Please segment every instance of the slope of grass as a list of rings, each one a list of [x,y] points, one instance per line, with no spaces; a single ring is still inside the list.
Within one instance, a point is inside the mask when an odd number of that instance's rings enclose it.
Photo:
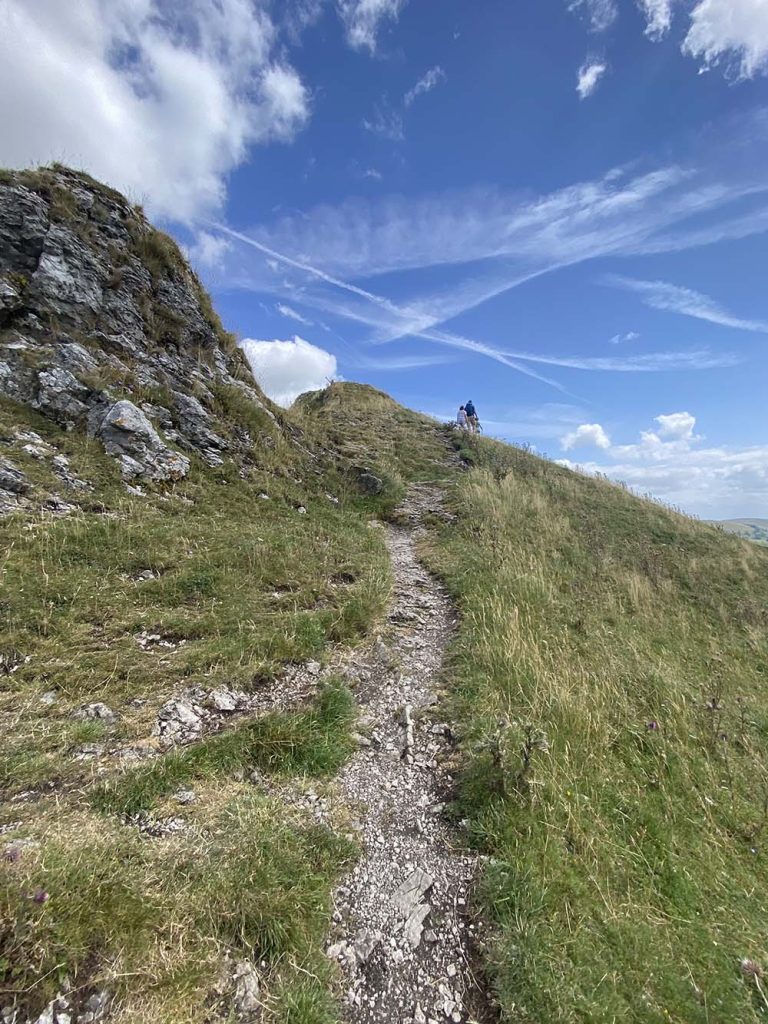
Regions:
[[[291,410],[292,419],[304,426],[331,450],[356,467],[369,469],[383,478],[385,489],[377,504],[382,512],[389,512],[403,495],[406,483],[414,479],[436,479],[444,476],[452,468],[449,457],[453,450],[443,425],[432,419],[401,406],[384,393],[370,386],[346,382],[332,384],[322,391],[308,393],[299,397]]]
[[[49,815],[30,830],[17,861],[0,863],[0,962],[5,972],[4,1006],[13,994],[37,1007],[55,995],[64,976],[76,986],[105,984],[113,999],[110,1020],[156,1024],[194,1024],[220,1008],[226,1020],[230,993],[227,958],[255,959],[263,979],[264,1019],[316,1024],[334,1019],[322,942],[329,926],[331,885],[354,851],[349,843],[245,785],[232,784],[199,792],[199,803],[186,814],[189,828],[169,840],[149,841],[114,819],[103,819],[81,810]],[[296,1001],[307,1013],[289,1012]]]
[[[114,1021],[197,1022],[220,1010],[226,1020],[232,1000],[231,971],[236,958],[255,958],[265,981],[265,1019],[288,1024],[330,1024],[336,1017],[322,941],[327,931],[331,886],[351,855],[350,843],[300,813],[238,781],[252,768],[302,782],[334,772],[351,750],[354,698],[338,684],[324,690],[313,707],[241,722],[230,730],[122,772],[117,758],[77,759],[82,744],[147,741],[160,704],[189,686],[277,687],[283,666],[309,659],[324,660],[331,645],[356,644],[377,622],[388,596],[389,570],[381,532],[369,529],[366,502],[333,466],[297,447],[257,409],[246,423],[241,399],[222,403],[222,416],[237,426],[270,431],[271,444],[258,443],[242,474],[231,465],[214,470],[196,462],[186,482],[148,489],[145,498],[128,495],[100,446],[77,433],[68,434],[13,402],[0,402],[2,452],[28,475],[33,497],[59,491],[76,509],[65,517],[26,511],[0,521],[0,608],[0,828],[0,1006],[14,1003],[33,1020],[66,979],[79,990],[104,985],[114,997]],[[14,434],[31,428],[70,460],[72,473],[95,484],[94,492],[67,492],[54,473],[50,452],[41,460],[24,451]],[[141,810],[189,819],[185,832],[162,839],[144,840],[121,816]],[[118,716],[115,723],[75,720],[72,712],[91,701],[105,702]],[[172,798],[181,786],[194,786],[199,800],[183,810]]]
[[[450,666],[453,715],[464,728],[466,762],[459,813],[470,818],[475,841],[492,855],[482,892],[497,926],[490,961],[504,1019],[511,1022],[626,1022],[694,1024],[762,1020],[767,1008],[754,974],[739,968],[743,958],[766,966],[765,900],[768,878],[764,847],[768,812],[768,705],[765,670],[768,653],[768,553],[642,500],[606,482],[583,478],[504,445],[473,441],[476,468],[458,484],[452,502],[458,520],[429,545],[427,556],[455,595],[462,619]]]

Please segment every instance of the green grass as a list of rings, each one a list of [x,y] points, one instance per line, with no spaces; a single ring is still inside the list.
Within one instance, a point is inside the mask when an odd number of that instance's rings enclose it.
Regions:
[[[274,713],[254,721],[250,721],[198,743],[175,751],[132,770],[92,790],[91,802],[95,809],[105,812],[131,814],[152,808],[158,799],[201,780],[231,777],[240,772],[257,768],[277,774],[327,776],[338,770],[354,748],[350,735],[355,718],[354,702],[349,691],[339,683],[331,683],[322,690],[314,707],[295,713]]]
[[[389,569],[381,532],[368,528],[368,509],[334,466],[296,448],[267,416],[256,409],[262,435],[241,475],[232,465],[213,470],[196,461],[184,483],[148,489],[145,499],[128,495],[100,445],[58,427],[13,403],[1,402],[0,431],[8,457],[30,477],[33,499],[58,490],[78,507],[63,518],[24,513],[0,521],[1,663],[14,670],[0,677],[0,823],[11,826],[2,843],[29,838],[20,862],[0,862],[0,981],[4,1005],[14,1001],[33,1020],[66,976],[78,988],[104,984],[115,997],[113,1021],[194,1024],[216,1005],[227,1016],[232,993],[215,988],[234,957],[264,960],[265,1020],[289,1024],[320,1024],[337,1019],[331,968],[323,953],[332,885],[354,851],[346,840],[236,780],[253,768],[297,784],[330,776],[348,756],[354,707],[350,693],[337,683],[324,688],[313,705],[291,712],[240,720],[229,730],[122,772],[115,757],[83,762],[73,756],[83,744],[146,741],[161,703],[189,686],[270,687],[289,663],[326,658],[330,645],[354,645],[379,621],[389,591]],[[188,833],[146,841],[120,819],[126,812],[181,813],[171,794],[181,786],[195,786],[199,802],[182,813],[192,821]],[[17,429],[33,429],[71,460],[71,472],[95,484],[94,493],[64,492],[49,463],[25,454],[13,437]],[[72,711],[95,699],[106,703],[119,715],[115,723],[75,721]],[[220,407],[223,424],[249,429],[240,392]],[[175,646],[143,649],[136,638],[143,632],[159,634]],[[11,803],[12,796],[33,787],[39,790],[33,803]],[[39,906],[28,896],[44,888],[51,900]]]
[[[380,515],[389,515],[402,497],[408,482],[417,479],[439,479],[456,470],[453,444],[442,424],[399,405],[384,393],[370,386],[351,383],[334,383],[322,391],[308,393],[298,398],[291,411],[292,418],[305,427],[324,445],[354,467],[369,469],[383,479],[384,491],[373,503]],[[349,474],[350,484],[354,485],[355,471]]]
[[[0,864],[0,963],[6,967],[7,988],[19,995],[19,1004],[34,1014],[54,995],[65,975],[75,985],[106,984],[114,998],[111,1020],[188,1023],[202,1020],[213,999],[212,986],[221,969],[223,955],[256,960],[264,981],[265,1020],[314,1021],[301,1007],[327,1004],[328,967],[321,947],[330,922],[330,887],[355,850],[325,827],[309,824],[280,804],[236,785],[192,812],[189,830],[167,840],[142,840],[137,831],[84,813],[61,815],[30,836],[40,845],[25,847],[18,862]],[[226,1015],[231,996],[225,977],[219,998]],[[28,894],[45,891],[48,901],[37,904]]]
[[[742,957],[766,963],[765,910],[760,895],[768,882],[764,846],[768,789],[768,706],[764,687],[768,648],[768,558],[763,550],[630,495],[615,485],[578,476],[504,445],[481,440],[473,445],[476,468],[459,484],[451,503],[459,520],[429,546],[428,557],[455,595],[462,621],[451,658],[452,714],[464,732],[465,767],[458,813],[469,817],[475,842],[492,855],[482,892],[497,929],[490,960],[503,1020],[511,1022],[744,1022],[761,1020],[766,1008],[755,984],[739,970]]]

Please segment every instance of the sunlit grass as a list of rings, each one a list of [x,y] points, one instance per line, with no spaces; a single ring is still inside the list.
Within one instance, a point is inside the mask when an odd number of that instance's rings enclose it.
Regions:
[[[490,958],[503,1016],[508,1021],[699,1022],[759,1020],[765,1009],[757,988],[738,968],[741,957],[766,958],[764,889],[768,880],[763,851],[768,768],[765,668],[768,651],[768,559],[766,552],[630,495],[616,486],[576,476],[518,451],[483,441],[473,447],[478,468],[462,481],[451,504],[459,518],[427,552],[457,598],[462,621],[450,664],[454,714],[465,730],[466,765],[461,799],[477,843],[493,854],[482,891],[498,927]]]

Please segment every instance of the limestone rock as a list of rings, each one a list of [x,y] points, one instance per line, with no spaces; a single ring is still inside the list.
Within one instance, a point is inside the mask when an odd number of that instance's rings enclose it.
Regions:
[[[416,868],[401,884],[392,896],[393,902],[403,916],[408,918],[412,912],[421,902],[422,896],[431,888],[434,883],[433,877],[420,868]]]
[[[85,705],[73,712],[72,717],[77,720],[99,720],[107,722],[113,722],[116,717],[115,712],[107,705],[101,702],[95,702]]]
[[[202,735],[204,721],[204,711],[191,700],[180,698],[170,699],[160,710],[153,734],[158,737],[162,746],[167,748],[175,745],[188,743],[193,741]]]
[[[35,408],[60,421],[78,421],[83,420],[88,410],[86,402],[90,391],[75,377],[68,370],[57,367],[52,367],[38,373],[38,392],[33,404]]]
[[[120,400],[112,405],[96,429],[96,435],[101,439],[108,454],[119,459],[124,480],[139,477],[155,480],[179,480],[189,472],[190,460],[166,445],[145,414],[130,401]]]
[[[9,462],[0,457],[0,489],[7,491],[13,494],[25,494],[29,491],[30,486],[24,474]]]
[[[252,1014],[259,1010],[262,1004],[260,996],[261,992],[260,979],[255,965],[246,960],[242,960],[236,965],[233,977],[235,984],[234,1003],[236,1011],[242,1015]]]

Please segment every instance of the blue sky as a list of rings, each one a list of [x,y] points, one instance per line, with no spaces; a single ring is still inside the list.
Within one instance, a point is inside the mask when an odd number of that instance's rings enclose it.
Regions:
[[[525,443],[569,464],[605,473],[705,517],[768,515],[768,417],[765,406],[768,323],[768,0],[365,0],[190,0],[85,0],[73,6],[50,0],[0,0],[0,163],[17,166],[63,158],[127,190],[186,245],[228,327],[239,333],[266,390],[282,403],[333,376],[373,383],[408,405],[447,419],[471,396],[488,433]]]

